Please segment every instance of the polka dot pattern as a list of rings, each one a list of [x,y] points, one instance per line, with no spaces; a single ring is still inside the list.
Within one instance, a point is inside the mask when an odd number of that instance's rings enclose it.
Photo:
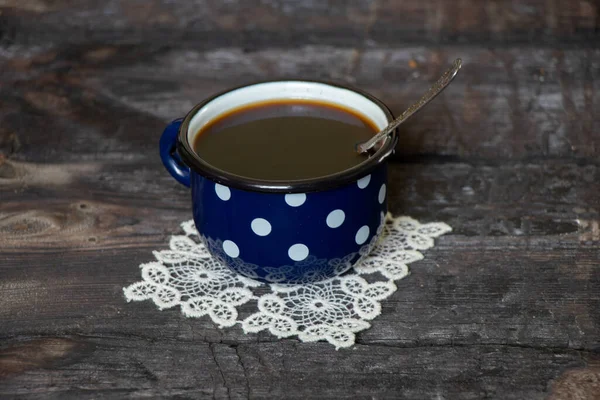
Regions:
[[[367,241],[370,231],[369,227],[367,225],[363,225],[357,232],[355,236],[355,241],[358,245],[362,245],[363,244]]]
[[[379,191],[378,198],[379,203],[382,204],[384,203],[386,195],[386,185],[384,184],[383,183]]]
[[[331,228],[336,228],[340,227],[343,223],[345,219],[345,214],[342,210],[338,209],[335,210],[329,213],[326,219],[327,226]]]
[[[297,194],[286,194],[285,197],[285,201],[289,206],[294,207],[298,207],[305,203],[307,195],[303,193],[299,193]]]
[[[266,236],[270,234],[272,230],[272,226],[271,225],[266,219],[260,218],[255,218],[251,223],[251,228],[254,233],[259,236]]]
[[[369,184],[371,180],[371,176],[370,174],[362,178],[357,181],[357,186],[361,189],[365,189]]]
[[[220,184],[198,175],[192,182],[194,197],[194,217],[198,231],[206,240],[206,245],[213,254],[238,273],[251,278],[271,282],[306,283],[332,277],[346,270],[363,254],[380,223],[380,214],[387,211],[385,206],[387,193],[385,168],[375,168],[366,175],[346,185],[326,187],[313,191],[307,189],[302,193],[269,193],[251,190],[237,190],[227,184]]]
[[[239,256],[240,252],[239,248],[236,243],[230,240],[225,240],[223,243],[223,250],[228,256],[232,258],[236,258]]]
[[[231,196],[231,190],[227,187],[223,185],[216,183],[215,186],[215,191],[217,195],[221,200],[226,201],[230,200]]]
[[[301,261],[307,258],[309,254],[309,250],[307,246],[303,244],[299,243],[291,246],[288,251],[288,256],[294,261]]]

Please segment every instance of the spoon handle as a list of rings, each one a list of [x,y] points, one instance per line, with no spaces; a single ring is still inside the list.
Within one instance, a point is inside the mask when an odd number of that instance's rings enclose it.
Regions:
[[[459,58],[454,61],[452,65],[430,88],[417,102],[413,104],[398,117],[392,121],[389,125],[377,134],[367,141],[359,144],[355,147],[358,153],[362,153],[366,152],[382,139],[392,132],[402,123],[408,119],[433,99],[449,85],[455,77],[462,64],[462,60]]]

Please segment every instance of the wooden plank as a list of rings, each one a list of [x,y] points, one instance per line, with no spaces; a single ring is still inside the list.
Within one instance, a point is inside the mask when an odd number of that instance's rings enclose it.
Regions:
[[[393,163],[390,168],[390,211],[397,215],[405,213],[420,218],[445,221],[455,227],[454,234],[462,239],[452,245],[477,246],[479,238],[489,238],[500,241],[509,240],[512,248],[519,243],[526,247],[535,239],[535,245],[577,247],[595,244],[594,223],[598,216],[599,166],[569,164],[558,160],[534,163],[501,166],[473,165],[462,163]],[[101,241],[85,244],[87,234],[105,233],[108,246],[123,244],[126,239],[134,244],[143,237],[160,236],[172,231],[178,222],[190,217],[189,191],[173,180],[156,159],[148,155],[148,161],[108,160],[104,162],[40,165],[7,160],[0,171],[18,171],[10,178],[2,178],[2,239],[8,251],[15,246],[65,248],[84,245],[95,249]],[[555,243],[560,236],[560,244]]]
[[[76,2],[40,0],[4,0],[2,4],[3,41],[5,45],[34,45],[42,47],[53,46],[59,43],[132,43],[158,41],[162,43],[193,43],[203,49],[235,45],[251,48],[261,47],[265,45],[294,46],[313,43],[352,46],[386,45],[410,43],[446,44],[451,43],[488,43],[502,46],[509,43],[574,44],[586,41],[598,41],[598,5],[592,1],[533,0],[484,2],[476,0],[447,1],[433,0],[372,0],[346,1],[332,0],[312,1],[275,0],[267,2],[256,0],[236,0],[221,2],[206,0],[186,1],[152,0],[143,2],[127,0],[98,1],[90,0]]]
[[[307,47],[292,50],[270,49],[247,53],[236,47],[207,52],[188,49],[159,49],[151,45],[136,47],[109,47],[75,48],[34,57],[26,55],[8,61],[4,89],[0,88],[3,124],[0,130],[0,150],[33,161],[51,161],[71,143],[77,144],[78,151],[60,155],[63,161],[103,157],[131,157],[154,153],[157,139],[166,121],[183,115],[196,103],[213,93],[234,86],[258,80],[297,77],[338,81],[362,88],[381,98],[397,113],[422,94],[454,57],[461,56],[466,66],[452,86],[418,115],[402,126],[401,139],[397,152],[401,157],[434,155],[475,162],[501,162],[508,159],[528,162],[540,157],[568,158],[579,163],[596,163],[600,152],[600,50],[587,48],[573,50],[512,48],[494,50],[465,47],[446,47],[442,50],[421,47],[374,49],[360,52],[349,48]],[[56,147],[45,148],[46,136],[41,131],[55,138]]]
[[[331,346],[322,343],[298,344],[289,340],[272,343],[209,343],[203,337],[203,332],[182,322],[189,335],[185,338],[164,338],[157,340],[134,336],[76,335],[68,339],[45,338],[10,343],[1,350],[0,370],[11,377],[0,386],[0,395],[4,397],[19,396],[68,399],[156,397],[166,398],[291,398],[354,399],[393,398],[415,399],[432,398],[471,399],[486,398],[543,400],[547,382],[563,369],[580,366],[582,353],[571,351],[553,351],[515,347],[489,346],[421,347],[367,346],[359,345],[353,350],[335,351]],[[35,363],[23,365],[20,357],[27,352],[36,353]],[[13,373],[19,367],[20,374]],[[585,384],[577,389],[586,389]]]
[[[478,239],[478,245],[465,249],[455,237],[441,240],[439,247],[427,253],[426,260],[411,266],[411,276],[398,283],[399,291],[383,303],[382,315],[374,321],[372,329],[358,335],[358,343],[404,347],[476,345],[521,346],[535,348],[592,351],[598,346],[600,283],[598,279],[598,253],[596,248],[565,248],[556,253],[544,248],[523,249],[513,240]],[[140,335],[151,338],[178,337],[182,334],[182,318],[178,309],[160,312],[150,303],[126,304],[121,288],[141,279],[138,265],[153,260],[151,250],[165,248],[168,240],[155,237],[134,247],[128,240],[121,246],[100,244],[97,249],[48,250],[44,252],[21,247],[21,252],[3,252],[1,264],[3,303],[0,313],[3,323],[0,334],[4,339],[32,336],[95,334]],[[229,342],[249,342],[275,339],[266,333],[246,336],[237,328],[219,331],[208,318],[187,321],[213,339],[220,338]],[[241,309],[241,316],[248,315],[253,305]]]

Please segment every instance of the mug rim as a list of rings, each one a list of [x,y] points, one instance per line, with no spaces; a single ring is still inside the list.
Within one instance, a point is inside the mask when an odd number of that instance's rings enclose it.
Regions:
[[[182,122],[177,137],[177,151],[182,160],[192,171],[220,184],[233,188],[248,191],[274,193],[304,193],[322,191],[336,188],[356,181],[366,175],[386,160],[393,152],[398,141],[397,129],[393,131],[391,135],[386,138],[384,144],[369,158],[357,165],[333,174],[318,177],[299,180],[263,180],[246,177],[231,173],[216,167],[205,161],[195,153],[189,141],[188,129],[191,120],[199,111],[209,103],[219,97],[230,92],[252,86],[267,83],[300,82],[324,84],[336,88],[345,89],[356,93],[364,97],[376,105],[384,114],[389,124],[394,118],[390,109],[379,99],[365,91],[348,85],[318,80],[298,79],[280,79],[259,81],[230,88],[212,95],[196,105],[187,113]]]

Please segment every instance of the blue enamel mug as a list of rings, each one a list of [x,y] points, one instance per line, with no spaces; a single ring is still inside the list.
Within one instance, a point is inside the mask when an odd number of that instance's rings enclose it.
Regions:
[[[346,272],[362,257],[369,253],[383,227],[387,206],[387,159],[393,151],[397,141],[396,132],[379,143],[374,153],[359,165],[335,174],[294,181],[262,181],[233,174],[210,165],[195,153],[193,148],[194,138],[203,127],[221,115],[252,104],[269,101],[301,99],[333,104],[361,114],[381,130],[393,119],[391,112],[381,101],[362,91],[332,84],[312,81],[273,81],[244,86],[218,94],[197,105],[182,119],[175,120],[166,127],[160,140],[160,154],[165,167],[177,181],[191,188],[194,221],[201,239],[211,254],[232,270],[249,278],[265,282],[287,284],[310,283],[334,277]]]

